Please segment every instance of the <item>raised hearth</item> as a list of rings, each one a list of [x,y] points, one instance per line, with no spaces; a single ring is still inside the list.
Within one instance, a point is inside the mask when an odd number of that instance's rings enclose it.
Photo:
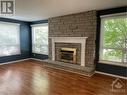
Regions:
[[[56,61],[48,60],[43,60],[44,64],[45,67],[49,67],[53,68],[60,69],[71,72],[81,74],[82,75],[91,77],[94,73],[94,68],[90,67],[86,67],[74,64],[70,64],[65,62]]]

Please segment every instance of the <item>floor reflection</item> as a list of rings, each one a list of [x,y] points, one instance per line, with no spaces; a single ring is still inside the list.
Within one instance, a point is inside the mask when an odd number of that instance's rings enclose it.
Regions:
[[[22,85],[21,87],[22,83],[21,77],[19,72],[15,72],[11,70],[7,70],[6,72],[2,73],[2,76],[0,76],[0,95],[11,95],[13,93],[14,95],[14,93],[18,95],[19,91],[20,92]],[[6,90],[12,91],[10,92],[12,93],[7,93],[7,91]]]
[[[33,72],[33,76],[32,85],[34,94],[39,95],[49,95],[48,91],[49,93],[49,79],[47,74],[46,71],[42,71],[40,68],[36,67],[35,67]]]

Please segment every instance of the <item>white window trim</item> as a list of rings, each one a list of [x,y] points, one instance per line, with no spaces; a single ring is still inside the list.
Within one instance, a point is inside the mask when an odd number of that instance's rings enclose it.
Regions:
[[[4,21],[6,22],[3,21],[0,21],[0,23],[4,24],[13,25],[17,25],[18,27],[18,33],[19,37],[18,42],[20,43],[15,45],[19,45],[19,52],[16,54],[7,55],[1,56],[0,57],[4,57],[17,55],[21,55],[21,48],[20,35],[20,24],[18,23],[8,22]]]
[[[120,16],[122,17],[127,15],[127,12],[123,12],[125,13],[117,13],[108,15],[104,15],[100,16],[100,18],[104,18],[108,17],[112,18],[113,16],[113,19],[116,15],[117,17]]]
[[[33,51],[33,47],[34,43],[33,42],[34,39],[33,34],[34,36],[33,32],[34,34],[33,30],[34,32],[33,27],[43,26],[47,26],[49,24],[47,23],[44,23],[40,24],[35,24],[31,25],[32,33],[32,53],[45,55],[49,55],[49,51],[48,54],[45,54]],[[49,43],[48,46],[49,48]],[[49,33],[49,32],[48,31],[48,33]]]
[[[12,25],[15,25],[20,26],[20,24],[18,23],[8,22],[0,21],[0,23]]]
[[[42,26],[47,26],[48,24],[49,23],[44,23],[42,24],[35,24],[31,25],[31,27],[35,27]]]
[[[125,17],[123,16],[125,15],[126,17],[127,13],[127,12],[124,13],[120,13],[109,15],[99,16],[101,17],[99,18],[103,18],[103,20],[101,19],[100,30],[100,40],[99,53],[99,63],[102,63],[112,65],[120,66],[127,67],[127,64],[126,63],[118,62],[110,61],[106,60],[102,60],[101,58],[102,54],[102,50],[104,49],[103,44],[103,35],[104,37],[103,29],[105,29],[101,27],[104,27],[103,24],[102,24],[107,17],[112,18],[117,18],[113,16]],[[122,50],[121,48],[120,50]],[[114,49],[115,49],[115,48],[114,47]]]
[[[99,63],[107,64],[112,65],[118,66],[127,67],[127,66],[126,62],[125,64],[121,64],[121,62],[116,62],[104,60],[99,60]]]

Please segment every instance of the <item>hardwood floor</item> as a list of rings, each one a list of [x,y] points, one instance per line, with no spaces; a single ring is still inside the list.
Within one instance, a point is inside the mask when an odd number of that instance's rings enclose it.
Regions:
[[[127,95],[127,88],[125,89],[126,88],[122,89],[125,91],[113,92],[111,91],[112,87],[111,86],[112,83],[116,78],[111,77],[103,75],[97,74],[91,77],[87,77],[72,73],[60,70],[44,67],[42,62],[31,60],[27,60],[29,61],[25,61],[12,64],[0,65],[0,95]],[[127,86],[127,80],[122,80],[125,86],[126,84]]]

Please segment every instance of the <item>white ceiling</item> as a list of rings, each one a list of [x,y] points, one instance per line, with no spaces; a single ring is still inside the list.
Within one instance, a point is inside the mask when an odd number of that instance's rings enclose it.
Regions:
[[[8,16],[10,17],[5,16],[6,18],[10,18],[15,19],[27,21],[34,21],[47,19],[51,17],[59,16],[64,15],[75,13],[83,12],[85,11],[96,10],[100,10],[110,8],[125,6],[127,4],[127,0],[15,0],[16,2],[16,8],[15,15],[13,16]]]

